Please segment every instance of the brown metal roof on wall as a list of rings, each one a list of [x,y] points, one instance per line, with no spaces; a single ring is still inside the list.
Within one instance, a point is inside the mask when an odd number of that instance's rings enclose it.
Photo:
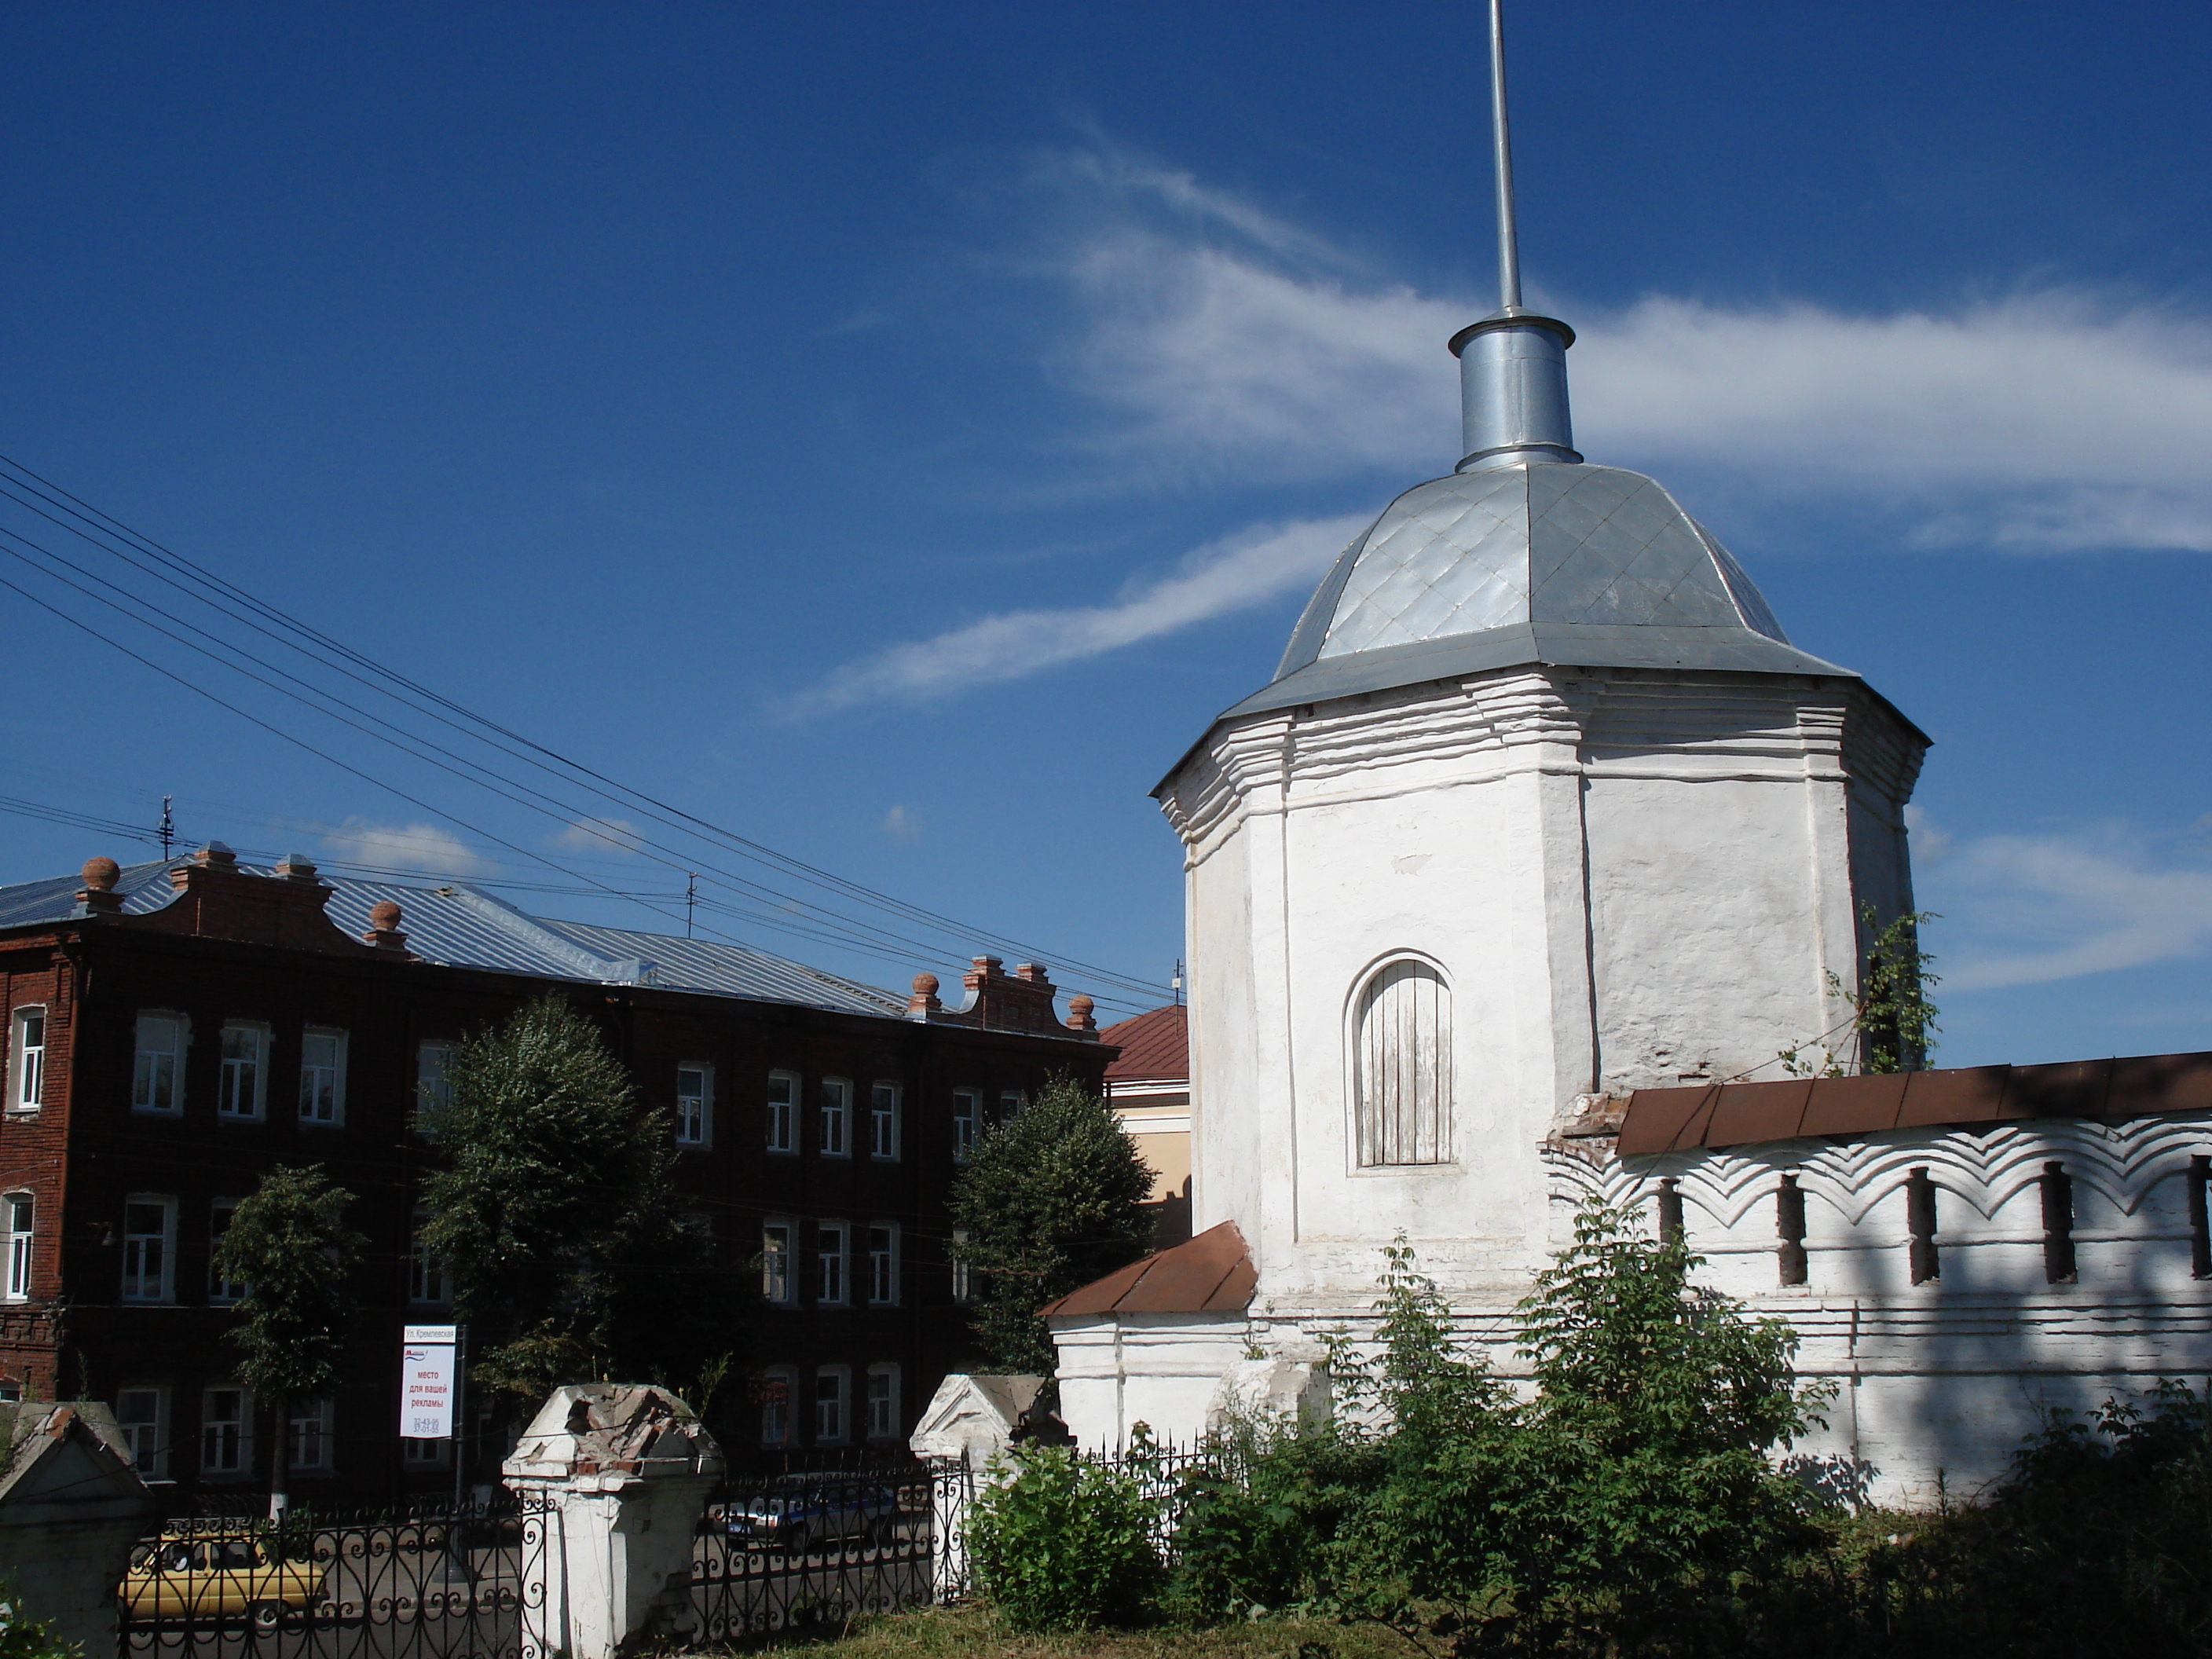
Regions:
[[[1189,1070],[1186,1007],[1173,1004],[1145,1012],[1104,1029],[1099,1034],[1101,1042],[1120,1046],[1120,1056],[1109,1065],[1106,1073],[1108,1083],[1159,1080],[1188,1080]]]
[[[1632,1095],[1615,1149],[1623,1157],[1784,1140],[1805,1136],[1845,1137],[1900,1129],[2004,1122],[2055,1117],[2118,1118],[2212,1109],[2212,1052],[2033,1065],[1938,1069],[1898,1074],[1717,1085],[1638,1091]]]
[[[1042,1316],[1235,1312],[1248,1306],[1256,1285],[1256,1276],[1241,1234],[1233,1222],[1224,1222],[1170,1249],[1151,1255],[1047,1304],[1037,1310]]]

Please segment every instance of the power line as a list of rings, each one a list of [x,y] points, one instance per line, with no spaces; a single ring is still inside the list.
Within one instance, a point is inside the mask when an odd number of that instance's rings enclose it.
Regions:
[[[968,942],[957,951],[980,942],[1009,953],[1053,957],[1071,970],[1156,1000],[1162,988],[1077,958],[1061,957],[961,922],[832,873],[690,814],[547,748],[364,656],[62,489],[18,463],[0,456],[0,463],[19,477],[0,473],[0,495],[187,597],[411,711],[601,798],[819,889]],[[934,960],[942,950],[811,903],[805,907],[846,928],[860,928]],[[222,647],[327,699],[329,695],[228,641]],[[763,891],[757,884],[717,871],[728,884],[751,895],[787,902],[789,895]],[[508,776],[500,781],[549,802],[554,799]],[[410,731],[405,737],[459,760],[452,751]],[[319,711],[351,725],[356,723],[326,708]],[[357,710],[396,733],[391,722]],[[60,563],[70,562],[47,549],[38,549]]]

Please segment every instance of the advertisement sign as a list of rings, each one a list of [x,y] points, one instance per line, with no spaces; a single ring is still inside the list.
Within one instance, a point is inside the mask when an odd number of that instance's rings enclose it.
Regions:
[[[404,1327],[399,1433],[402,1438],[442,1439],[453,1437],[459,1370],[456,1363],[458,1331],[456,1326],[410,1326]]]

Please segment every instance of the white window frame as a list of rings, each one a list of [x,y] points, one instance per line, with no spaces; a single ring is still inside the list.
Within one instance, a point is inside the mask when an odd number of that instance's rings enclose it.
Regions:
[[[6,1109],[10,1115],[33,1115],[41,1109],[46,1066],[48,1011],[45,1004],[26,1004],[11,1011],[6,1101]]]
[[[841,1220],[817,1221],[816,1228],[816,1306],[840,1308],[850,1306],[851,1282],[850,1267],[851,1231],[849,1224]],[[827,1248],[834,1237],[835,1249]]]
[[[417,1043],[416,1062],[416,1109],[413,1123],[414,1133],[428,1137],[434,1133],[429,1123],[451,1100],[452,1090],[449,1068],[457,1044],[451,1040],[430,1039]]]
[[[210,1202],[209,1235],[210,1255],[207,1298],[210,1305],[218,1306],[233,1304],[242,1297],[246,1288],[243,1281],[233,1281],[222,1277],[216,1260],[216,1248],[228,1230],[228,1221],[220,1218],[234,1215],[240,1199],[219,1196]]]
[[[301,1031],[300,1055],[300,1121],[302,1126],[322,1129],[344,1127],[349,1036],[344,1029],[328,1026],[307,1026]],[[332,1044],[333,1064],[327,1067],[309,1064],[307,1046],[310,1041],[327,1038]],[[327,1070],[329,1076],[329,1098],[324,1101],[313,1081]],[[311,1112],[311,1093],[316,1097]]]
[[[766,1149],[769,1153],[796,1156],[799,1150],[798,1126],[804,1083],[799,1073],[774,1069],[768,1073]]]
[[[714,1094],[714,1066],[706,1061],[681,1062],[678,1066],[675,1102],[676,1124],[675,1140],[678,1146],[703,1149],[712,1146]],[[688,1097],[685,1093],[686,1079],[697,1079],[696,1092]],[[696,1111],[687,1111],[687,1100],[696,1104]]]
[[[878,1079],[871,1085],[870,1127],[871,1133],[871,1159],[878,1162],[898,1162],[902,1157],[902,1092],[900,1084],[891,1079]]]
[[[813,1394],[814,1442],[817,1445],[840,1445],[850,1443],[850,1366],[832,1364],[817,1368]],[[824,1383],[835,1385],[825,1391]]]
[[[270,1030],[265,1024],[248,1021],[225,1021],[219,1035],[220,1065],[216,1112],[218,1121],[261,1121],[265,1116],[267,1067],[270,1045]],[[240,1063],[230,1053],[234,1035],[252,1038],[253,1054],[245,1063],[252,1066],[251,1087],[243,1110],[236,1107],[234,1078]]]
[[[852,1145],[854,1085],[845,1078],[825,1078],[822,1080],[819,1114],[820,1133],[819,1152],[823,1158],[850,1158]]]
[[[292,1396],[287,1400],[286,1411],[289,1470],[301,1474],[329,1474],[334,1462],[334,1402],[328,1397],[305,1401]]]
[[[770,1305],[789,1307],[797,1303],[796,1248],[799,1237],[798,1223],[787,1218],[769,1217],[763,1221],[762,1296]]]
[[[417,1470],[429,1470],[443,1468],[451,1466],[453,1443],[452,1438],[422,1439],[403,1437],[400,1442],[403,1466]]]
[[[1019,1090],[1001,1090],[999,1094],[1000,1121],[1007,1121],[1019,1115],[1029,1103],[1026,1091]]]
[[[253,1402],[251,1394],[240,1384],[222,1382],[203,1389],[200,1429],[200,1472],[204,1477],[220,1480],[246,1480],[253,1473]],[[212,1414],[218,1396],[235,1396],[238,1416],[218,1418]],[[216,1455],[218,1449],[228,1447],[228,1461]],[[219,1431],[227,1427],[234,1431],[227,1437],[220,1437]]]
[[[118,1424],[139,1475],[149,1480],[167,1478],[168,1453],[167,1435],[169,1389],[166,1384],[137,1382],[121,1385],[116,1391],[114,1408]]]
[[[131,1106],[135,1112],[153,1115],[175,1115],[182,1111],[186,1058],[190,1040],[190,1023],[184,1014],[170,1010],[144,1009],[138,1011],[134,1029],[134,1058]],[[165,1049],[147,1046],[149,1023],[167,1027],[173,1037],[173,1048]],[[167,1088],[161,1087],[160,1060],[166,1057],[170,1062]]]
[[[869,1223],[867,1240],[868,1271],[867,1304],[872,1307],[896,1307],[900,1303],[901,1239],[896,1222],[879,1221]]]
[[[122,1222],[123,1259],[122,1301],[138,1305],[162,1305],[173,1302],[177,1224],[177,1200],[173,1195],[133,1194],[125,1196]],[[162,1218],[159,1234],[131,1231],[131,1209],[141,1206],[158,1210]],[[149,1238],[155,1240],[160,1256],[152,1274],[154,1293],[149,1295],[143,1243]]]
[[[4,1280],[0,1282],[0,1299],[10,1303],[24,1303],[31,1298],[35,1256],[37,1203],[34,1192],[20,1188],[0,1194],[0,1219],[4,1221],[6,1244]]]
[[[981,1088],[958,1088],[952,1091],[952,1157],[956,1164],[965,1164],[969,1161],[982,1129],[985,1093]]]
[[[428,1218],[424,1206],[419,1202],[413,1207],[409,1246],[409,1303],[416,1307],[447,1307],[453,1302],[452,1287],[444,1258],[434,1256],[423,1236],[423,1225]]]
[[[795,1366],[776,1365],[767,1368],[763,1374],[763,1382],[771,1386],[781,1383],[783,1392],[780,1401],[770,1395],[762,1400],[761,1443],[768,1447],[785,1447],[793,1444],[799,1372]]]
[[[951,1234],[951,1297],[956,1305],[968,1306],[973,1300],[972,1268],[960,1248],[969,1242],[969,1231],[963,1228],[955,1228]]]
[[[899,1433],[901,1406],[901,1367],[895,1362],[877,1362],[867,1366],[865,1404],[866,1414],[866,1439],[878,1442],[896,1439]]]

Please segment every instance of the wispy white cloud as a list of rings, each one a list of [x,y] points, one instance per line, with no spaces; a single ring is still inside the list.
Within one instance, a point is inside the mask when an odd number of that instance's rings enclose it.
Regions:
[[[2076,834],[1995,836],[1965,842],[1944,862],[1939,879],[1921,884],[1927,901],[1944,914],[1943,936],[1957,942],[1939,968],[1948,989],[1978,991],[2056,981],[2212,954],[2212,860],[2193,848],[2166,846],[2124,825]]]
[[[489,877],[499,873],[501,866],[473,850],[454,833],[433,823],[380,824],[359,817],[349,817],[341,825],[321,835],[321,846],[332,858],[381,868],[468,877]]]
[[[827,712],[866,703],[908,700],[1013,678],[1156,637],[1260,604],[1313,582],[1351,538],[1364,528],[1369,514],[1357,514],[1248,526],[1193,550],[1170,574],[1136,585],[1110,605],[997,612],[924,641],[902,644],[838,669],[818,686],[787,702],[783,712],[793,715]]]
[[[1778,496],[1855,495],[1905,519],[1921,544],[2050,551],[2095,547],[2212,550],[2212,485],[2201,460],[2212,444],[2212,319],[2124,295],[2067,289],[1870,315],[1794,303],[1732,307],[1659,295],[1611,313],[1550,298],[1580,331],[1571,360],[1578,438],[1586,452],[1628,465],[1691,467]],[[1125,210],[1131,186],[1102,183],[1097,222],[1053,266],[1083,307],[1085,335],[1073,358],[1077,382],[1121,415],[1100,443],[1162,464],[1255,479],[1406,473],[1455,459],[1456,372],[1443,345],[1451,331],[1489,307],[1469,295],[1436,295],[1307,256],[1327,244],[1309,234],[1296,244],[1271,217],[1249,233],[1196,182],[1208,202],[1203,231]],[[1108,155],[1093,163],[1103,181],[1147,177],[1159,170]]]
[[[553,847],[566,851],[604,855],[610,853],[635,856],[640,850],[643,836],[636,826],[626,819],[610,817],[582,817],[566,825],[550,839]]]
[[[921,825],[918,817],[903,805],[895,804],[887,811],[882,825],[884,832],[896,840],[911,844],[919,841],[921,836]]]

